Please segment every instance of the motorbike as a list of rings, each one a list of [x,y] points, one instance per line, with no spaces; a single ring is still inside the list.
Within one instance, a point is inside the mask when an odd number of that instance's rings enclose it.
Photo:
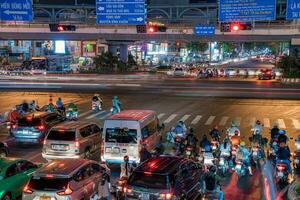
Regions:
[[[94,101],[93,99],[92,104],[92,111],[94,112],[98,112],[102,110],[102,102],[100,100]]]
[[[254,146],[252,149],[251,153],[252,159],[255,165],[255,166],[259,168],[260,166],[260,162],[264,157],[262,150],[261,151],[260,147]]]
[[[246,175],[248,172],[248,168],[247,168],[242,160],[236,160],[236,163],[235,170],[239,178]]]
[[[121,177],[117,182],[115,186],[113,187],[114,189],[113,193],[115,193],[115,196],[117,200],[120,200],[125,199],[124,190],[124,188],[128,180],[128,177],[124,176],[125,177]]]
[[[268,158],[275,166],[276,160],[276,152],[277,152],[279,147],[278,144],[277,140],[273,140],[272,144],[271,145],[271,150],[268,154],[269,158]]]
[[[226,132],[229,137],[231,137],[235,135],[240,136],[240,131],[238,127],[231,127],[227,129]]]
[[[229,168],[229,163],[226,157],[222,156],[219,158],[218,166],[218,170],[221,176],[226,176],[226,174]]]
[[[218,200],[219,198],[219,193],[215,192],[216,191],[205,190],[202,195],[202,196],[201,200],[216,200],[216,199]]]
[[[284,189],[283,188],[288,185],[288,174],[287,167],[285,163],[278,163],[277,165],[276,163],[276,167],[275,176],[276,182],[278,185],[280,189]]]
[[[73,121],[71,120],[77,120],[79,115],[79,114],[78,110],[71,109],[67,109],[66,112],[66,116],[67,120]]]
[[[211,147],[214,154],[218,152],[219,150],[219,142],[217,140],[213,140],[212,142],[211,140]]]
[[[209,168],[209,166],[215,165],[216,160],[212,152],[205,152],[203,148],[202,150],[203,164],[206,168]]]
[[[193,156],[193,147],[191,146],[187,146],[185,150],[185,157],[189,159],[191,159]]]

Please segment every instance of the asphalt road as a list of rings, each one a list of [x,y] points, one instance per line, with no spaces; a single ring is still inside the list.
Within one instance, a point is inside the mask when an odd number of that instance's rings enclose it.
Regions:
[[[263,135],[268,136],[271,127],[273,123],[279,124],[280,128],[287,130],[289,136],[295,138],[300,132],[300,101],[293,100],[257,99],[244,99],[224,98],[210,97],[162,95],[160,93],[146,94],[139,91],[131,91],[126,94],[126,90],[120,93],[116,90],[102,94],[104,101],[104,111],[96,114],[91,113],[91,104],[90,100],[93,94],[79,92],[73,93],[51,93],[54,99],[60,96],[65,103],[70,102],[74,102],[78,104],[80,112],[80,120],[93,121],[97,123],[101,126],[104,119],[110,116],[111,97],[118,94],[125,109],[150,109],[155,110],[158,114],[160,121],[166,125],[166,132],[170,127],[175,126],[177,121],[184,120],[187,126],[194,127],[198,138],[201,138],[205,134],[215,125],[219,125],[220,129],[226,129],[233,119],[240,127],[243,139],[247,142],[250,135],[250,129],[256,119],[260,119],[264,124],[264,130]],[[258,170],[253,177],[239,182],[235,174],[228,178],[224,187],[224,191],[227,199],[260,199],[263,192],[262,179]],[[43,105],[48,102],[50,93],[44,92],[0,92],[0,112],[4,112],[9,110],[15,105],[20,103],[24,100],[30,100],[35,99],[39,105]],[[22,157],[37,162],[46,162],[41,156],[41,147],[37,146],[32,146],[20,147],[16,146],[13,139],[8,137],[6,130],[3,127],[0,132],[0,140],[9,142],[12,157]],[[293,142],[289,142],[293,150]],[[159,84],[156,89],[159,90]]]

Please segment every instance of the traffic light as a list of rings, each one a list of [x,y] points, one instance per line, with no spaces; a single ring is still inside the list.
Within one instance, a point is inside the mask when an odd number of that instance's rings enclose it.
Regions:
[[[223,32],[231,32],[230,27],[230,23],[221,23],[220,31]]]
[[[50,31],[53,32],[57,32],[72,31],[76,31],[76,26],[74,25],[69,25],[53,24],[49,24]]]
[[[166,32],[167,31],[167,27],[163,24],[158,23],[154,23],[150,22],[147,27],[147,32],[150,33],[162,32]]]
[[[230,31],[233,32],[239,31],[243,29],[242,28],[241,24],[237,23],[231,23],[230,27]]]
[[[251,30],[252,28],[252,24],[250,23],[245,23],[233,22],[231,23],[221,23],[220,31],[223,32],[236,32],[244,30]]]
[[[138,33],[147,33],[147,26],[145,25],[138,25],[136,26],[137,32]]]

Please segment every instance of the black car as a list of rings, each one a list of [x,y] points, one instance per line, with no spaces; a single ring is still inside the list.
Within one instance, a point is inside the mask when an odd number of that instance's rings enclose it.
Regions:
[[[0,158],[3,157],[7,157],[7,156],[9,152],[9,150],[7,144],[3,142],[0,142]]]
[[[123,189],[124,196],[128,199],[139,199],[150,200],[165,199],[163,200],[172,199],[188,199],[190,200],[195,199],[198,197],[201,186],[199,181],[203,173],[201,166],[191,160],[174,156],[161,156],[153,158],[146,161],[136,168],[130,176],[128,180]]]

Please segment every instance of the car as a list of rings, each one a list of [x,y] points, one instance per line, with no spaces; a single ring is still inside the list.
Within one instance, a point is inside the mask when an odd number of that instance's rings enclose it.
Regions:
[[[48,200],[52,199],[59,200],[83,200],[90,199],[98,190],[99,183],[101,182],[103,173],[108,173],[106,168],[94,161],[82,159],[74,159],[54,160],[49,162],[39,169],[36,172],[32,177],[28,183],[24,188],[22,198],[24,200],[33,200],[31,199]]]
[[[67,122],[69,123],[64,123],[54,126],[49,132],[44,141],[42,153],[43,158],[47,160],[61,159],[70,158],[82,158],[100,160],[101,149],[102,133],[101,129],[95,124],[86,122]]]
[[[203,174],[202,167],[197,163],[191,160],[184,158],[173,156],[158,156],[150,159],[144,162],[133,171],[128,180],[124,186],[123,191],[123,196],[127,199],[173,199],[196,199],[199,195],[199,191],[201,187],[199,180]]]
[[[258,79],[261,80],[268,80],[275,79],[276,76],[274,72],[272,71],[274,70],[268,69],[261,69],[258,75]]]
[[[0,158],[5,157],[7,157],[9,152],[8,146],[7,143],[3,142],[0,142]]]
[[[101,156],[102,156],[101,160],[107,163],[118,164],[122,162],[125,155],[129,156],[130,162],[136,163],[140,163],[140,156],[139,151],[144,144],[149,152],[153,152],[159,145],[161,141],[163,129],[164,125],[159,125],[159,121],[155,111],[151,110],[124,110],[117,114],[111,116],[104,121],[103,132],[103,142]]]
[[[173,73],[175,77],[181,77],[185,76],[185,72],[186,73],[184,69],[180,67],[176,67],[174,70],[174,73]]]
[[[35,112],[27,114],[18,120],[16,125],[12,128],[12,134],[15,139],[16,143],[25,143],[42,144],[45,137],[49,130],[55,125],[62,122],[63,121],[61,117],[56,113],[42,112]]]
[[[21,196],[22,195],[22,191],[24,187],[30,179],[33,173],[37,170],[39,166],[29,161],[21,159],[11,158],[1,158],[0,161],[0,199],[3,200],[8,200],[15,199]]]

